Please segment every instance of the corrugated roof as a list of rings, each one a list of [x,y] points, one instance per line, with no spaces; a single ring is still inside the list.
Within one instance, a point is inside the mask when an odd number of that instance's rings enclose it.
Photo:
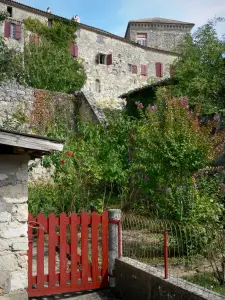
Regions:
[[[154,18],[150,18],[138,19],[130,21],[130,23],[137,23],[141,22],[142,24],[142,22],[147,23],[159,23],[172,24],[189,25],[194,25],[194,23],[190,23],[188,22],[175,20],[163,18],[157,17],[152,17]]]

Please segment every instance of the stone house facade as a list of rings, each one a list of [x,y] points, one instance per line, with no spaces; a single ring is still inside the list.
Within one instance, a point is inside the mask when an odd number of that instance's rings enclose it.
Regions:
[[[125,38],[132,41],[146,46],[164,50],[172,51],[176,50],[176,49],[185,37],[186,34],[189,33],[194,26],[194,24],[192,23],[185,22],[174,20],[159,18],[147,18],[145,19],[139,19],[129,22],[127,28],[125,35]]]
[[[90,92],[94,95],[96,101],[100,107],[120,108],[124,102],[118,96],[132,89],[141,87],[153,80],[159,80],[170,76],[170,66],[176,58],[177,54],[170,51],[172,47],[168,47],[164,38],[165,32],[172,31],[178,41],[186,32],[190,31],[193,25],[185,25],[185,28],[179,28],[180,25],[175,28],[165,28],[165,30],[160,31],[158,27],[154,27],[147,33],[149,42],[145,45],[135,40],[135,30],[133,30],[133,23],[129,23],[125,38],[118,36],[97,28],[83,24],[81,24],[76,34],[77,36],[76,40],[77,46],[75,56],[82,60],[87,74],[87,80],[83,90]],[[0,11],[8,11],[10,16],[0,30],[6,37],[6,42],[10,45],[14,46],[17,44],[24,45],[23,20],[29,17],[37,19],[46,24],[46,26],[50,25],[52,19],[56,18],[65,19],[60,17],[19,3],[15,1],[5,0],[0,0]],[[12,35],[9,31],[6,34],[6,23],[15,24],[15,22],[21,22],[21,34],[19,39]],[[146,25],[140,22],[137,28],[140,32],[141,27]],[[156,35],[158,39],[157,45],[152,41],[156,40]],[[160,26],[164,26],[163,20],[161,20]],[[164,37],[159,39],[160,34]]]

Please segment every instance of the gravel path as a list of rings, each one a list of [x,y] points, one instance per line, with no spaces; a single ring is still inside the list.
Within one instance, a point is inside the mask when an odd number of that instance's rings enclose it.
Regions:
[[[109,290],[98,290],[100,291],[91,292],[79,293],[67,294],[54,296],[37,298],[29,298],[29,300],[71,300],[116,300],[120,299],[113,295],[112,294]]]

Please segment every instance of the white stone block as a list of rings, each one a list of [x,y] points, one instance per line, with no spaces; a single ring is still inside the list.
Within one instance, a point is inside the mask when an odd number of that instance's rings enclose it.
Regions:
[[[1,273],[5,271],[13,271],[18,269],[19,268],[17,256],[11,253],[5,253],[5,255],[1,255],[0,264],[0,273]]]
[[[14,185],[11,185],[0,187],[0,198],[1,198],[8,203],[23,203],[27,202],[28,198],[28,192],[27,185],[25,184],[18,184]]]
[[[25,203],[25,204],[14,205],[12,209],[12,218],[13,222],[14,220],[18,220],[20,222],[26,222],[28,219],[28,204]]]
[[[11,214],[7,212],[0,212],[0,223],[9,222],[11,221]]]
[[[19,290],[23,290],[27,288],[28,284],[27,270],[23,270],[25,271],[16,271],[11,274],[10,285],[10,292],[14,292]]]
[[[11,239],[11,238],[20,237],[25,237],[27,236],[28,226],[27,228],[27,223],[21,224],[23,223],[15,222],[11,222],[7,223],[0,223],[0,238]]]
[[[0,252],[2,252],[8,250],[9,250],[9,245],[5,240],[1,239],[0,240]]]
[[[22,237],[20,238],[16,238],[12,239],[11,244],[13,252],[14,251],[27,251],[28,249],[28,238]]]

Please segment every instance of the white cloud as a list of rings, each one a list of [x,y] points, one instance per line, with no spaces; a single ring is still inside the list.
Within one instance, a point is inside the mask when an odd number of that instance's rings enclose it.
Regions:
[[[169,0],[171,1],[164,0],[158,1],[160,0],[121,0],[121,5],[118,11],[118,16],[121,20],[121,24],[117,28],[113,29],[118,33],[123,34],[126,27],[127,21],[140,18],[157,17],[161,17],[180,20],[195,23],[196,27],[200,26],[204,24],[210,19],[214,18],[215,16],[220,17],[225,17],[225,0]],[[225,25],[223,25],[218,27],[218,32],[222,33],[223,31],[225,34]],[[122,33],[122,23],[124,28]]]

